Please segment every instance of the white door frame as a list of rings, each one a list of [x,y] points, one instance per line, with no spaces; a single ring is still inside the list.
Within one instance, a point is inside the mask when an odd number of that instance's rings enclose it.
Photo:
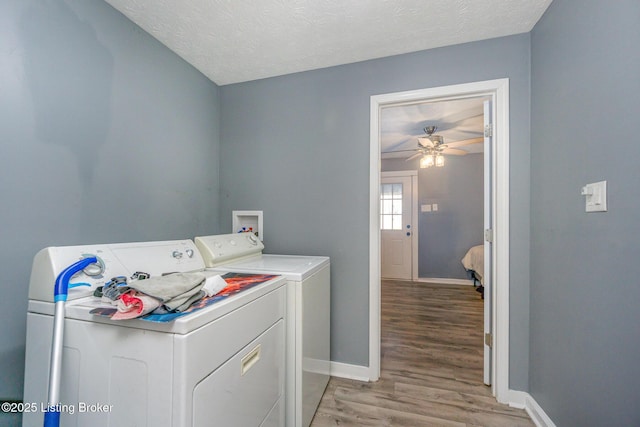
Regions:
[[[411,191],[411,222],[412,262],[412,281],[418,281],[418,238],[419,234],[418,219],[418,172],[415,170],[404,170],[402,171],[389,171],[381,172],[380,179],[384,178],[403,177],[410,177],[412,186]]]
[[[381,108],[386,106],[455,99],[482,96],[492,97],[494,115],[492,189],[493,197],[493,265],[494,291],[491,297],[493,305],[493,349],[492,372],[492,393],[499,402],[505,403],[509,402],[509,144],[509,81],[507,78],[371,96],[370,125],[370,188],[369,293],[369,361],[368,374],[371,381],[379,380],[380,372],[380,235],[379,227],[380,141],[379,117]]]

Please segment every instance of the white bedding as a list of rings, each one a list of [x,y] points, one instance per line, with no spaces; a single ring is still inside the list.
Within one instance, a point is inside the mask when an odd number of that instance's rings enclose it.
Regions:
[[[475,271],[477,277],[482,285],[484,285],[483,281],[484,273],[484,245],[479,245],[473,247],[469,249],[461,261],[465,269]]]

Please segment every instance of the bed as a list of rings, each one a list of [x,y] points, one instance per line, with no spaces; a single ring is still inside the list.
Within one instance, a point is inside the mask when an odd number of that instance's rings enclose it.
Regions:
[[[483,299],[484,297],[484,245],[478,245],[470,248],[461,261],[464,267],[470,274],[474,281],[474,287],[478,282],[479,284],[476,290],[482,294]]]

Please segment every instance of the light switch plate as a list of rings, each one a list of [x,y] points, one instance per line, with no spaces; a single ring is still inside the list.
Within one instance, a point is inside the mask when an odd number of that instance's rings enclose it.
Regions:
[[[425,204],[421,205],[421,212],[431,212],[431,205],[429,204]]]
[[[585,212],[607,212],[607,181],[601,181],[599,182],[593,183],[585,185],[582,189],[582,193],[585,197]]]

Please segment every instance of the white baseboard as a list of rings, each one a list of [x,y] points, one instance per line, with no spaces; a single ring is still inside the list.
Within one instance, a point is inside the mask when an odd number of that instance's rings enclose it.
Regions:
[[[416,282],[429,283],[443,284],[464,285],[469,285],[473,286],[474,282],[473,280],[465,279],[440,278],[439,278],[418,278]]]
[[[366,366],[355,365],[337,362],[332,361],[330,367],[330,375],[332,376],[356,380],[366,382],[370,381],[369,368],[370,367]]]
[[[529,393],[515,390],[509,390],[509,405],[516,408],[525,409],[528,414],[537,427],[556,427],[555,424],[542,408]]]
[[[509,401],[508,403],[510,407],[521,409],[525,409],[526,400],[529,395],[528,393],[520,391],[509,389]]]
[[[539,427],[556,427],[556,425],[535,400],[532,396],[528,395],[526,401],[525,409],[530,416],[534,423]]]

